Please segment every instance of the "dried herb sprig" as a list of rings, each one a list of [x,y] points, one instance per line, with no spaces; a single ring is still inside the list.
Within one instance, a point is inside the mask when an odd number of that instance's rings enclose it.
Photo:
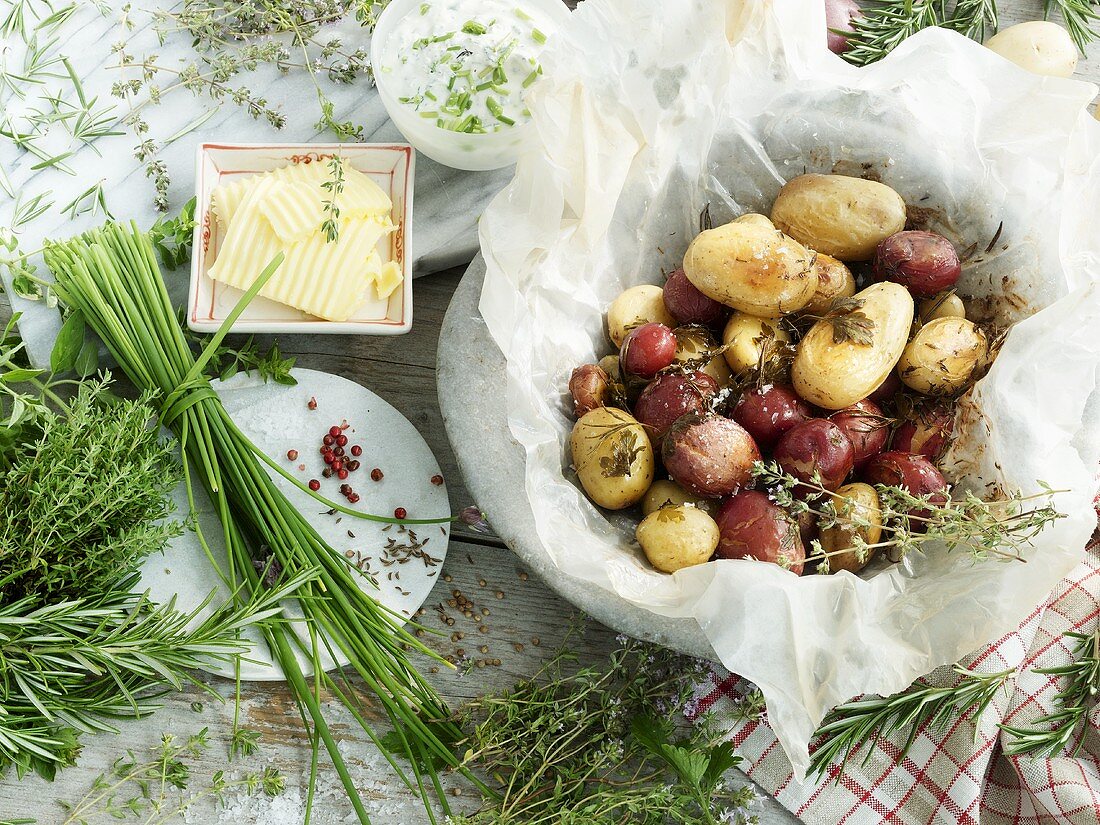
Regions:
[[[956,665],[954,669],[959,678],[955,684],[939,687],[918,683],[899,693],[887,697],[867,696],[838,706],[828,713],[816,733],[808,775],[821,777],[831,764],[839,760],[838,778],[852,753],[866,746],[865,762],[875,754],[874,745],[879,739],[907,731],[908,735],[900,749],[898,760],[907,754],[921,728],[941,729],[950,720],[963,714],[977,719],[1006,685],[1015,670],[1007,670],[991,673],[980,673]]]
[[[1074,735],[1082,730],[1090,709],[1100,690],[1100,629],[1091,633],[1067,632],[1064,636],[1076,642],[1073,652],[1073,660],[1069,664],[1057,667],[1033,669],[1034,673],[1063,677],[1066,681],[1064,687],[1054,698],[1056,709],[1035,719],[1028,727],[1005,725],[1000,727],[1013,738],[1004,750],[1009,755],[1031,755],[1042,757],[1061,755],[1077,756],[1085,739],[1082,733],[1075,744],[1069,747]]]
[[[1027,496],[1017,493],[998,500],[986,501],[967,491],[961,497],[944,500],[939,494],[915,495],[899,486],[873,485],[879,497],[884,538],[870,545],[856,536],[854,547],[827,553],[817,544],[807,560],[827,561],[829,556],[853,550],[864,558],[879,549],[890,548],[900,557],[923,548],[929,542],[942,543],[948,551],[964,548],[976,562],[993,557],[1023,561],[1022,550],[1051,523],[1065,516],[1050,504],[1051,497],[1061,492],[1044,486],[1043,492]],[[775,501],[794,515],[804,512],[814,513],[822,526],[849,525],[858,528],[867,524],[849,505],[845,497],[826,489],[817,481],[804,482],[784,471],[776,462],[757,462],[753,469],[753,476],[767,488]],[[1031,502],[1046,502],[1036,507]]]

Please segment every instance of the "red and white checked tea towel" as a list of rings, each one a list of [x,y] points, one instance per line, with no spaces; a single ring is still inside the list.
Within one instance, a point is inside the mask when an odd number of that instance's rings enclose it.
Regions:
[[[1033,673],[1031,669],[1056,667],[1071,662],[1074,641],[1062,638],[1068,629],[1088,633],[1096,630],[1100,613],[1100,562],[1095,538],[1087,559],[1016,630],[963,662],[975,671],[992,672],[1015,668],[1018,674],[978,720],[955,719],[943,730],[921,730],[904,760],[896,761],[904,735],[879,741],[876,753],[864,763],[865,750],[852,755],[838,781],[836,765],[819,783],[794,784],[790,766],[766,720],[730,723],[731,738],[749,776],[809,825],[924,825],[956,822],[962,825],[1095,825],[1100,822],[1100,709],[1091,710],[1080,753],[1069,756],[1078,740],[1071,741],[1069,752],[1051,759],[1004,755],[999,722],[1027,728],[1034,719],[1051,711],[1061,682],[1057,677]],[[753,686],[721,670],[701,692],[699,711],[712,710],[718,723],[733,718],[734,706]],[[948,684],[956,676],[945,667],[927,678],[932,684]]]

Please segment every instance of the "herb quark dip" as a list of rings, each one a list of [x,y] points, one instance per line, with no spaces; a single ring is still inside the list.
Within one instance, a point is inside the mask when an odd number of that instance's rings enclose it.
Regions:
[[[530,115],[523,101],[523,93],[542,73],[538,58],[553,24],[540,18],[538,11],[523,9],[514,2],[489,0],[434,0],[405,15],[385,42],[383,62],[378,70],[386,75],[400,103],[441,128],[475,135],[500,131],[526,121]]]

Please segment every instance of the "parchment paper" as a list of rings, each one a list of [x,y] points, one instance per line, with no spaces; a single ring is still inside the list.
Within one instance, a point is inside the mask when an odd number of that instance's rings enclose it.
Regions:
[[[1012,629],[1076,563],[1097,520],[1092,505],[1100,459],[1100,235],[1094,228],[1100,209],[1100,127],[1084,110],[1096,91],[1090,84],[1032,76],[961,36],[938,30],[923,31],[870,69],[857,70],[827,52],[820,2],[723,2],[719,0],[586,0],[545,58],[546,78],[530,100],[542,144],[521,160],[514,180],[485,213],[479,231],[488,269],[480,310],[508,362],[507,402],[510,428],[527,452],[526,485],[544,548],[559,567],[662,615],[695,617],[726,667],[756,682],[766,697],[770,722],[800,777],[808,765],[808,741],[827,709],[860,693],[888,694]],[[668,576],[652,571],[633,542],[633,523],[595,508],[568,475],[567,442],[572,423],[566,388],[571,369],[609,352],[602,312],[625,287],[655,282],[678,265],[707,203],[717,224],[748,210],[767,212],[784,180],[807,171],[877,176],[902,194],[920,224],[947,235],[970,257],[960,284],[974,314],[1014,326],[996,363],[959,416],[959,439],[949,459],[956,481],[1035,493],[1039,479],[1061,490],[1054,503],[1063,514],[1026,552],[1027,562],[973,562],[967,554],[936,548],[861,579],[850,574],[799,577],[772,565],[747,560],[713,562]]]

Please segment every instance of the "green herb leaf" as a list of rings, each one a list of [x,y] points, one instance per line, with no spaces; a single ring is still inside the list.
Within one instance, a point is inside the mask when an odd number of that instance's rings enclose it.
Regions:
[[[50,359],[51,371],[56,374],[66,373],[74,369],[78,357],[85,342],[85,324],[83,316],[79,311],[73,311],[63,323],[51,352]]]

